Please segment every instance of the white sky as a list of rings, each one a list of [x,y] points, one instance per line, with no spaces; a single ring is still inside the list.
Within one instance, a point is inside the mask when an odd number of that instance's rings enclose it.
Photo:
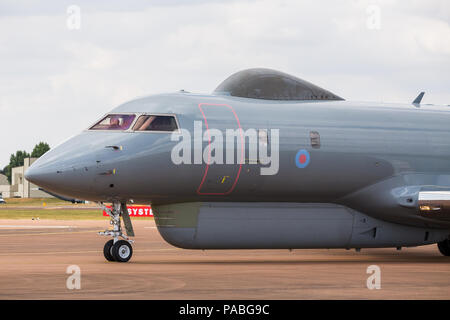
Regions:
[[[446,0],[377,0],[324,0],[314,1],[286,0],[218,1],[204,0],[110,1],[67,0],[50,1],[0,0],[0,169],[9,163],[9,155],[19,149],[30,152],[37,142],[46,141],[52,147],[85,128],[115,106],[136,96],[184,89],[195,92],[210,92],[223,80],[234,72],[250,67],[267,67],[287,72],[323,87],[349,100],[400,102],[411,102],[421,90],[427,91],[423,103],[450,104],[450,1]],[[69,5],[77,5],[81,11],[81,29],[72,31],[67,26]],[[380,8],[379,30],[376,15],[376,8]]]

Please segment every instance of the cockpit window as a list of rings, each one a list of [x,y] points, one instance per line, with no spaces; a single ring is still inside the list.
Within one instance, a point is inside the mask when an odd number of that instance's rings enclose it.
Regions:
[[[138,118],[133,128],[134,131],[165,131],[170,132],[175,131],[178,129],[176,121],[174,116],[150,115],[143,115]]]
[[[127,130],[131,125],[136,116],[135,115],[121,114],[110,114],[101,120],[96,124],[89,129],[92,130]]]

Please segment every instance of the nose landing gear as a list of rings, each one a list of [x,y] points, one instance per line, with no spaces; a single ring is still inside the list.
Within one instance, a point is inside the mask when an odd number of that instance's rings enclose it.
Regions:
[[[111,236],[114,238],[106,242],[103,252],[107,261],[125,262],[129,261],[132,256],[133,250],[131,245],[134,241],[128,238],[128,236],[135,236],[125,203],[121,203],[115,200],[112,204],[111,210],[102,204],[103,209],[107,212],[110,217],[110,223],[114,228],[111,230],[106,230],[103,232],[99,232],[100,235]],[[122,234],[121,220],[121,216],[124,223],[127,235]],[[119,240],[119,237],[123,238],[125,240]]]

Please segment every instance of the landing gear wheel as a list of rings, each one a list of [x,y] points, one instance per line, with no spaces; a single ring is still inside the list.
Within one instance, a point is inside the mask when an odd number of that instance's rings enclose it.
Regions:
[[[445,256],[450,256],[450,239],[447,239],[442,241],[437,244],[439,251]]]
[[[118,201],[114,201],[111,207],[106,206],[101,203],[103,210],[109,215],[112,228],[98,233],[100,235],[110,236],[114,239],[107,242],[104,247],[104,255],[107,261],[126,262],[131,258],[133,251],[131,245],[134,241],[128,238],[128,236],[134,236],[134,233],[131,221],[127,210],[126,203],[122,203]],[[122,231],[122,225],[121,221],[122,219],[126,230],[126,236]],[[117,240],[120,237],[126,240]]]
[[[110,240],[105,243],[105,245],[103,251],[105,259],[109,261],[115,261],[115,260],[112,254],[112,249],[114,242],[113,240]]]
[[[115,261],[120,262],[125,262],[129,261],[132,256],[133,251],[132,248],[131,244],[127,241],[123,240],[119,240],[112,246],[112,250],[111,251]]]

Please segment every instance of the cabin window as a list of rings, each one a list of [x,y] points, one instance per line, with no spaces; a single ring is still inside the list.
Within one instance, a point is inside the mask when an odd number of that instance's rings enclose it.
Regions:
[[[174,116],[152,115],[143,115],[138,118],[133,128],[134,131],[159,131],[170,132],[175,131],[178,129],[176,121]]]
[[[135,118],[135,115],[125,114],[110,114],[105,117],[89,129],[92,130],[126,130],[130,127],[132,123]]]
[[[321,144],[320,139],[320,134],[316,131],[312,131],[310,132],[310,136],[311,146],[314,148],[320,148]]]

